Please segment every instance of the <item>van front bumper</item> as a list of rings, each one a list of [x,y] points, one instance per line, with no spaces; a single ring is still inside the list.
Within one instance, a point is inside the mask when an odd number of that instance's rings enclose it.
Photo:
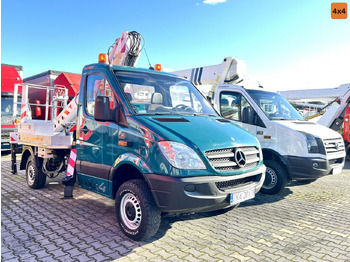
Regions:
[[[252,190],[256,193],[260,190],[265,178],[266,167],[262,164],[257,170],[239,175],[227,176],[214,176],[178,177],[173,177],[156,174],[144,174],[144,177],[150,187],[152,194],[159,209],[163,212],[179,213],[190,212],[199,212],[217,210],[230,207],[230,195],[248,190]]]
[[[338,174],[342,169],[344,165],[345,161],[345,157],[341,157],[334,159],[329,160],[321,158],[313,158],[291,157],[285,157],[287,164],[289,176],[290,179],[299,180],[312,179],[316,179],[327,175]]]

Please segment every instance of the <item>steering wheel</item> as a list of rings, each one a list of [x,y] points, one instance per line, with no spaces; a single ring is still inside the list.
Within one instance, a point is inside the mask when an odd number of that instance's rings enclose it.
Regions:
[[[191,112],[196,112],[194,109],[189,106],[183,104],[179,104],[175,106],[174,109],[186,111]]]

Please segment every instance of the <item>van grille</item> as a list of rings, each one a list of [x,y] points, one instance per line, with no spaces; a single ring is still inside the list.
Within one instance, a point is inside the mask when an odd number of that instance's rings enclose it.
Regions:
[[[260,158],[259,150],[255,147],[241,147],[239,148],[231,148],[215,150],[206,151],[206,155],[210,163],[215,170],[223,172],[239,170],[243,170],[255,167],[259,164]]]
[[[252,176],[239,179],[231,180],[227,181],[217,182],[215,183],[218,189],[222,191],[229,190],[234,188],[240,186],[251,184],[257,181],[257,176],[259,175],[254,175],[256,176]]]
[[[13,128],[9,129],[1,129],[1,138],[2,142],[8,142],[10,139],[10,132],[15,132],[15,129]]]
[[[330,155],[335,154],[340,152],[344,152],[345,148],[342,138],[335,138],[333,139],[324,139],[323,141],[324,145],[327,155]]]

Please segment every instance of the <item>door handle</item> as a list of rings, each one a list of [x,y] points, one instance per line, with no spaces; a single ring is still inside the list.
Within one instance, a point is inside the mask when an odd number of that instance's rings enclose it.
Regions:
[[[80,129],[80,132],[88,132],[90,130],[88,128],[84,127]]]

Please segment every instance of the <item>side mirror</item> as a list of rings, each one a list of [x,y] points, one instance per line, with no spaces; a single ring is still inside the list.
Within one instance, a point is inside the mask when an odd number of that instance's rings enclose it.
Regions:
[[[255,124],[255,118],[256,114],[254,110],[253,112],[253,109],[249,107],[247,107],[243,109],[242,120],[243,123],[251,124]]]
[[[108,121],[112,118],[110,116],[111,114],[109,106],[109,97],[107,96],[97,96],[95,101],[95,105],[94,118],[99,121]]]
[[[94,116],[95,120],[100,121],[111,121],[115,122],[119,125],[126,127],[128,127],[129,126],[126,118],[121,108],[117,102],[116,107],[115,109],[110,109],[110,100],[109,102],[110,97],[106,96],[97,96],[95,102],[95,109]]]

